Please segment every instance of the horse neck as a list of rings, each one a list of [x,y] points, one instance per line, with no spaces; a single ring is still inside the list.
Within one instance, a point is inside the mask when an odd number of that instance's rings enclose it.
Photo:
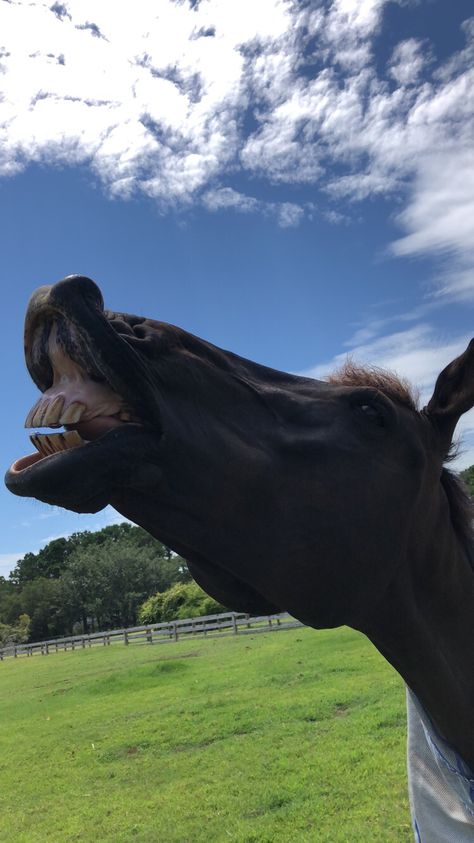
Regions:
[[[376,607],[364,631],[387,660],[395,667],[418,698],[440,734],[461,756],[474,771],[474,731],[471,726],[474,707],[474,571],[472,567],[472,548],[464,546],[451,526],[446,530],[440,521],[433,523],[433,530],[420,559],[407,559],[380,604]]]

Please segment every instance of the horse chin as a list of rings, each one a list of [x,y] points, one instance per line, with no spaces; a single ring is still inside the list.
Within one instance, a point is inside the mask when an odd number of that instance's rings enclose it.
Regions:
[[[262,615],[275,614],[281,612],[282,608],[278,607],[249,585],[224,569],[200,557],[198,561],[191,557],[188,561],[188,567],[192,577],[205,591],[224,606],[232,611],[254,615]]]

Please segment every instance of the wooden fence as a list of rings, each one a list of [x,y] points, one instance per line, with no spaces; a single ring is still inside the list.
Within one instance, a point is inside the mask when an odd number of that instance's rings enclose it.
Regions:
[[[0,650],[0,661],[7,657],[31,656],[35,654],[47,655],[52,652],[73,650],[97,645],[108,646],[116,642],[128,645],[136,643],[159,644],[174,642],[183,637],[208,637],[266,632],[299,627],[303,625],[286,613],[261,616],[251,616],[247,614],[230,612],[168,622],[163,622],[123,629],[117,629],[26,644],[12,644]]]

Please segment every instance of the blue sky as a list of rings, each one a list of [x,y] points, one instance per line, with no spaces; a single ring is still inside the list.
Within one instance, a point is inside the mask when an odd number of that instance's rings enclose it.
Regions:
[[[173,322],[225,348],[277,368],[322,376],[350,353],[359,360],[387,366],[410,378],[427,398],[439,370],[463,349],[472,335],[474,292],[474,11],[471,2],[355,0],[297,3],[281,0],[136,1],[133,6],[77,0],[50,5],[10,1],[0,4],[0,213],[2,315],[3,433],[0,445],[4,467],[31,449],[22,423],[36,396],[22,358],[23,315],[33,288],[77,271],[92,277],[101,285],[108,306]],[[0,573],[6,573],[23,552],[38,549],[51,538],[112,523],[117,516],[109,509],[94,516],[80,516],[12,496],[0,489]],[[471,411],[459,426],[465,444],[458,468],[474,463],[474,419]]]

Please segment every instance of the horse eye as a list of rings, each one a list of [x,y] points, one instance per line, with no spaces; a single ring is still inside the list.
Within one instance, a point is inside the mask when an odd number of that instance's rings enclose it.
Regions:
[[[383,415],[377,407],[372,404],[361,404],[357,406],[359,410],[366,418],[380,426],[384,426],[384,419]]]

